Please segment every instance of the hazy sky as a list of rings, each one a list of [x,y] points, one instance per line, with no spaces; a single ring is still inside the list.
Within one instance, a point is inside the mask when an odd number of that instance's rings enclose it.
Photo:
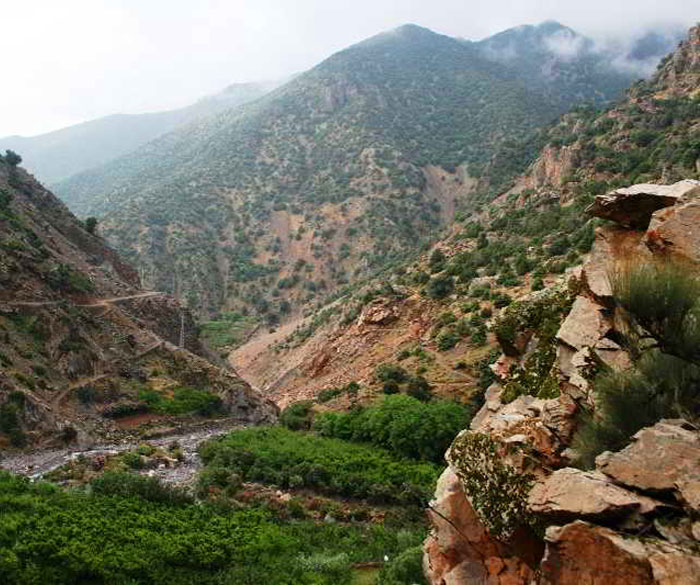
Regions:
[[[29,135],[48,131],[70,124],[116,112],[132,113],[180,107],[233,82],[272,79],[309,68],[332,53],[373,34],[411,21],[449,35],[478,39],[515,25],[554,19],[596,38],[623,38],[651,26],[690,26],[700,19],[699,0],[483,0],[0,0],[0,54],[2,58],[0,93],[0,136],[15,134]]]

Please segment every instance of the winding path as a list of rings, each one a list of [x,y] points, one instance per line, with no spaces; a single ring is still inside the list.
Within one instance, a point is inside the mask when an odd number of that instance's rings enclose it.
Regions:
[[[139,294],[101,299],[87,303],[83,303],[73,302],[74,305],[88,308],[105,306],[123,301],[160,296],[164,296],[166,293],[154,291],[139,293]],[[66,300],[55,300],[53,301],[0,301],[0,305],[33,307],[50,306],[61,304]]]

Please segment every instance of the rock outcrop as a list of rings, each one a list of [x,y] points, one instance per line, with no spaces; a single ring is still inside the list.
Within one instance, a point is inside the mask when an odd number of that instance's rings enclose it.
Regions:
[[[467,430],[461,432],[446,455],[448,463],[430,513],[433,528],[425,547],[425,564],[431,585],[513,584],[566,585],[575,583],[641,585],[700,584],[700,528],[696,527],[700,489],[700,431],[686,422],[666,420],[639,432],[627,448],[599,456],[594,471],[573,469],[571,441],[581,409],[595,407],[591,381],[602,367],[623,371],[631,366],[631,357],[621,344],[623,319],[613,297],[608,275],[623,263],[651,261],[665,252],[650,242],[666,222],[666,248],[675,240],[676,250],[693,250],[700,226],[682,218],[691,217],[700,194],[698,182],[684,181],[671,186],[639,185],[598,197],[589,211],[619,223],[598,228],[593,249],[583,266],[568,275],[568,288],[535,293],[504,309],[493,327],[504,352],[493,368],[498,380],[487,391],[484,405]]]
[[[644,429],[635,435],[631,444],[618,453],[605,453],[596,460],[598,468],[618,483],[640,491],[662,494],[671,494],[697,512],[700,512],[700,435],[697,430],[683,421],[669,421],[665,420],[658,423],[653,427]]]
[[[632,229],[646,229],[649,225],[652,215],[658,210],[674,205],[685,197],[690,197],[700,191],[700,183],[696,181],[681,181],[673,185],[640,184],[625,188],[618,189],[608,194],[597,197],[594,202],[587,210],[589,214],[616,222],[624,227]]]
[[[610,478],[599,471],[587,472],[572,468],[564,468],[555,471],[543,481],[536,484],[530,492],[528,500],[529,509],[539,516],[554,523],[561,523],[578,519],[584,519],[603,522],[622,518],[637,512],[644,513],[654,512],[662,504],[649,498],[638,495],[614,484]]]
[[[696,264],[700,263],[700,235],[696,228],[700,220],[700,202],[687,196],[679,200],[674,206],[657,211],[652,216],[645,239],[647,246],[657,254],[674,259],[679,259]],[[697,186],[694,192],[700,191],[700,182],[696,182]]]

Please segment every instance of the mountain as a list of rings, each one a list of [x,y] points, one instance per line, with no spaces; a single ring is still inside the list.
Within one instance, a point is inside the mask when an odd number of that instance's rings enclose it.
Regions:
[[[700,454],[697,339],[683,336],[696,328],[698,307],[700,176],[700,25],[663,61],[652,79],[634,85],[623,100],[603,109],[583,108],[567,114],[544,133],[546,145],[530,167],[492,200],[488,191],[473,194],[474,206],[453,224],[432,250],[334,301],[307,318],[256,338],[233,351],[231,360],[245,376],[277,400],[308,405],[321,411],[353,408],[349,414],[334,414],[336,436],[353,436],[352,420],[365,404],[385,394],[416,393],[481,406],[464,430],[455,437],[428,513],[433,527],[424,545],[426,578],[429,583],[558,583],[562,585],[597,581],[659,585],[669,580],[694,582],[698,567],[697,535],[689,531],[699,506],[692,496]],[[675,507],[670,531],[663,523],[666,513],[655,505]],[[676,335],[684,341],[675,346],[663,341]]]
[[[484,58],[508,68],[512,75],[525,83],[536,87],[552,102],[564,108],[578,102],[607,103],[611,97],[621,94],[629,85],[631,78],[610,66],[610,54],[597,49],[593,41],[556,22],[549,21],[536,25],[526,25],[507,30],[479,42],[476,46]],[[666,55],[670,46],[656,53],[657,60]]]
[[[278,400],[290,401],[312,399],[322,392],[356,382],[362,387],[377,390],[376,368],[384,363],[398,365],[412,373],[420,372],[439,395],[464,398],[473,393],[482,374],[481,364],[495,340],[478,331],[511,300],[556,283],[564,272],[581,264],[591,247],[598,222],[584,213],[594,197],[633,183],[672,183],[685,179],[700,179],[700,97],[698,81],[700,50],[700,28],[695,27],[675,52],[663,59],[652,79],[634,85],[623,100],[605,108],[582,108],[566,114],[544,132],[542,150],[532,158],[528,149],[508,151],[519,162],[535,159],[523,175],[511,175],[495,198],[488,183],[473,192],[453,223],[430,250],[348,292],[309,316],[291,322],[273,332],[260,334],[231,351],[230,361],[248,380]],[[484,175],[509,176],[496,156]],[[436,298],[435,290],[446,292]]]
[[[207,418],[194,414],[223,415],[244,420],[272,420],[276,410],[231,371],[210,363],[191,315],[170,296],[142,290],[137,273],[91,231],[94,226],[80,222],[54,196],[17,165],[19,161],[10,155],[0,158],[0,424],[1,447],[72,442],[88,443],[108,438],[127,437],[143,429],[139,423],[178,425]],[[139,415],[129,425],[124,422],[134,415]]]
[[[474,189],[477,177],[501,142],[519,143],[570,105],[572,99],[612,99],[630,77],[609,71],[601,61],[597,67],[583,68],[572,89],[559,79],[546,93],[562,87],[562,94],[555,102],[542,92],[546,79],[536,86],[506,66],[484,57],[484,46],[440,35],[413,24],[376,36],[340,52],[255,103],[179,129],[122,158],[56,186],[59,194],[78,214],[100,216],[103,235],[136,264],[148,287],[174,292],[202,313],[215,313],[225,307],[255,312],[272,324],[399,260],[434,238],[436,231],[450,222],[459,203]],[[612,74],[621,80],[614,86],[607,82]]]
[[[72,175],[100,165],[129,152],[165,133],[199,118],[257,99],[278,85],[274,82],[233,84],[219,93],[202,99],[187,107],[168,111],[132,115],[122,114],[111,115],[32,137],[14,136],[0,138],[0,150],[10,149],[22,153],[25,164],[41,181],[50,184],[66,179]]]

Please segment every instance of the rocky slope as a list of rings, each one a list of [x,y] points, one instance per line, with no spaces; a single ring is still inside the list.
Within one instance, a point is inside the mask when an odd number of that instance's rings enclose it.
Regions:
[[[315,397],[322,390],[341,387],[355,380],[368,390],[368,396],[381,387],[373,372],[381,363],[399,363],[425,377],[440,394],[467,399],[474,391],[478,364],[488,353],[488,348],[472,342],[473,330],[479,328],[479,312],[485,311],[484,323],[508,301],[498,295],[517,298],[529,290],[552,284],[566,268],[576,266],[592,244],[596,221],[582,213],[596,195],[623,183],[627,172],[622,165],[613,174],[600,164],[599,156],[583,157],[582,152],[601,152],[612,160],[628,158],[646,166],[647,172],[637,175],[646,180],[660,181],[667,177],[695,177],[699,154],[694,150],[700,111],[692,93],[683,92],[697,75],[694,53],[699,29],[693,29],[678,50],[682,58],[668,57],[649,81],[635,86],[624,101],[600,113],[579,111],[566,116],[550,130],[550,140],[526,174],[511,182],[511,187],[492,200],[482,184],[475,186],[466,209],[456,211],[456,220],[435,247],[446,256],[442,266],[430,267],[430,252],[353,290],[308,317],[293,320],[271,333],[262,333],[230,354],[231,363],[258,386],[284,402]],[[455,286],[448,296],[435,300],[425,294],[431,281],[445,275]],[[653,145],[638,145],[631,139],[640,131],[636,126],[656,128]],[[434,175],[427,185],[439,184],[445,193],[454,187],[450,175],[433,168]],[[562,126],[573,128],[572,140],[559,139]],[[498,177],[501,160],[495,156],[490,168]],[[454,345],[438,343],[451,335],[458,339]],[[672,84],[669,80],[671,64],[675,62]],[[466,184],[468,177],[459,176],[459,183]],[[527,153],[519,150],[517,157],[526,158]],[[670,90],[674,98],[664,99]]]
[[[46,184],[54,184],[123,155],[164,134],[193,121],[259,98],[276,87],[277,83],[261,83],[235,84],[214,95],[206,97],[186,107],[174,110],[141,114],[117,114],[81,123],[44,134],[29,137],[21,136],[0,137],[0,152],[9,149],[22,153],[25,167]]]
[[[485,404],[467,429],[456,438],[447,455],[449,466],[439,482],[430,513],[434,529],[426,544],[426,568],[431,584],[566,584],[570,583],[695,584],[700,570],[700,542],[697,491],[700,486],[700,433],[694,423],[682,420],[664,420],[637,433],[629,446],[618,452],[599,455],[592,471],[569,467],[576,454],[570,446],[582,410],[596,409],[596,394],[591,386],[596,371],[605,366],[622,371],[631,367],[632,357],[620,343],[628,333],[625,314],[613,295],[608,275],[621,265],[640,264],[657,258],[682,262],[695,273],[699,269],[700,248],[693,245],[698,229],[694,219],[700,195],[700,182],[685,181],[672,186],[642,185],[599,197],[589,212],[618,222],[598,228],[593,250],[581,269],[570,273],[566,287],[534,293],[505,309],[494,326],[503,354],[493,367],[498,379],[487,391]],[[551,343],[544,334],[548,314],[561,303],[568,309],[557,316],[558,330]]]
[[[274,325],[365,277],[417,250],[452,219],[456,206],[474,189],[473,179],[499,143],[520,141],[579,99],[613,99],[630,80],[629,75],[610,68],[604,56],[590,53],[561,65],[568,73],[560,78],[537,73],[537,85],[515,73],[520,70],[486,56],[485,43],[467,43],[410,25],[379,35],[340,52],[249,107],[223,114],[213,120],[172,133],[111,164],[62,184],[57,192],[78,214],[103,216],[104,235],[136,264],[146,285],[177,293],[200,313],[215,313],[224,307],[253,311]],[[530,37],[516,30],[510,35],[526,44]],[[558,32],[550,27],[539,32],[538,39]]]
[[[137,273],[71,214],[65,206],[17,165],[19,161],[10,153],[0,160],[0,399],[0,434],[3,446],[45,445],[62,441],[90,441],[125,432],[124,428],[152,419],[162,425],[176,421],[178,415],[192,415],[199,411],[253,421],[274,419],[275,410],[232,371],[211,364],[198,338],[197,329],[190,314],[168,295],[142,290]],[[139,415],[128,422],[125,415]]]
[[[588,184],[602,192],[607,187],[646,181],[674,182],[683,178],[699,177],[700,141],[698,143],[700,111],[698,80],[700,73],[700,26],[695,26],[674,52],[662,60],[654,76],[649,81],[636,83],[629,91],[627,97],[616,106],[603,111],[583,110],[566,115],[548,132],[548,144],[529,172],[516,183],[512,191],[555,189],[566,197],[575,194]]]

